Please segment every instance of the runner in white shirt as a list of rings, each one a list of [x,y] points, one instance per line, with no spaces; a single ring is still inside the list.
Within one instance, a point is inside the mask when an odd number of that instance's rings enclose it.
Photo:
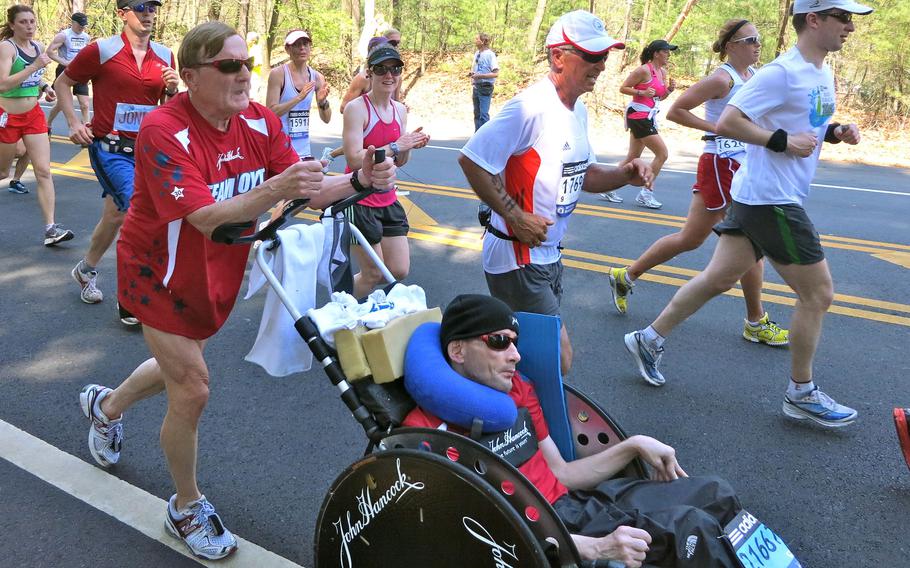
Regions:
[[[85,30],[88,24],[88,18],[84,13],[76,12],[71,15],[71,27],[56,34],[46,49],[48,56],[58,64],[55,79],[61,75],[66,67],[91,40],[90,35]],[[72,90],[79,103],[84,124],[90,122],[90,106],[88,84],[81,83],[73,85]],[[55,104],[48,116],[48,129],[52,127],[53,120],[61,110],[59,104]]]
[[[330,87],[322,74],[308,66],[313,43],[308,33],[302,30],[293,30],[286,35],[284,46],[290,58],[289,62],[274,69],[270,72],[267,85],[266,106],[278,115],[282,122],[282,128],[289,137],[296,152],[301,158],[312,157],[310,141],[310,113],[314,98],[316,102],[320,119],[327,124],[331,119],[331,109],[327,98]]]
[[[712,48],[724,63],[713,72],[688,89],[674,102],[667,115],[668,119],[704,133],[705,147],[699,160],[696,180],[692,190],[692,200],[684,226],[678,232],[661,237],[627,268],[612,267],[608,275],[614,304],[619,313],[625,314],[634,282],[651,269],[670,260],[680,254],[700,247],[712,232],[712,227],[722,220],[731,202],[730,192],[732,179],[745,157],[746,146],[743,142],[715,134],[716,124],[727,104],[755,73],[753,66],[760,58],[761,40],[756,27],[746,19],[730,19],[721,27]],[[779,327],[765,312],[761,299],[763,283],[763,261],[759,261],[740,279],[747,312],[742,335],[749,341],[782,347],[788,343],[788,331]],[[693,114],[692,110],[701,105],[705,106],[704,119]]]
[[[855,410],[839,404],[814,386],[812,366],[824,316],[833,299],[833,283],[817,232],[802,206],[815,172],[822,142],[858,144],[860,137],[858,126],[829,123],[836,109],[833,73],[824,61],[828,53],[840,50],[849,34],[854,31],[853,14],[870,14],[873,9],[850,0],[795,0],[793,22],[798,39],[795,47],[761,69],[731,100],[717,124],[718,134],[747,142],[747,157],[732,181],[732,203],[724,221],[714,228],[721,237],[708,268],[680,289],[658,318],[648,328],[625,335],[625,343],[645,381],[660,387],[665,380],[657,369],[663,350],[663,342],[674,329],[709,300],[730,288],[764,255],[798,296],[790,333],[791,379],[783,403],[784,414],[794,419],[811,420],[831,429],[848,425],[858,417]]]
[[[634,160],[621,169],[596,163],[587,135],[587,110],[578,97],[592,90],[611,49],[623,49],[624,45],[607,35],[602,21],[590,13],[579,10],[561,16],[548,33],[546,44],[550,69],[549,74],[508,102],[500,113],[480,128],[462,150],[459,162],[473,191],[494,210],[483,244],[483,264],[490,293],[508,303],[513,310],[558,315],[562,292],[561,281],[562,265],[558,246],[565,232],[581,191],[597,193],[627,185],[649,185],[652,178],[650,168],[640,160]],[[562,374],[567,374],[571,366],[572,348],[564,324],[561,331]]]

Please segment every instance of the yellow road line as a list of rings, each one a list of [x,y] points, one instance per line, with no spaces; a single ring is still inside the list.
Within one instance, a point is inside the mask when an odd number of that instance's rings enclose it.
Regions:
[[[431,234],[410,233],[409,238],[473,250],[481,250],[480,232],[465,232],[454,228],[435,225],[435,221],[406,198],[402,198],[412,207],[411,212],[417,212],[412,227],[415,231],[426,231]],[[565,265],[603,273],[610,267],[577,261],[573,258],[584,258],[608,263],[612,266],[627,266],[634,260],[571,249],[564,249]],[[850,304],[892,311],[910,313],[910,305],[900,303],[835,293],[835,302]],[[910,318],[834,305],[829,311],[871,320],[910,326]],[[83,167],[70,169],[68,165],[54,162],[51,173],[95,181],[95,176],[82,173]],[[595,210],[586,214],[605,217],[622,218],[648,223],[669,224],[658,219],[648,219],[636,212],[626,216],[603,213],[595,206],[583,206]],[[642,280],[677,286],[683,285],[687,280],[647,273],[642,276]],[[693,277],[701,271],[662,265],[658,265],[653,271]],[[472,191],[469,196],[466,191],[442,186],[447,191],[424,190],[415,184],[407,184],[421,192],[448,195],[455,193],[460,197],[476,199]],[[769,302],[793,305],[796,299],[763,293],[762,299]],[[793,294],[788,286],[773,283],[765,283],[763,289]],[[825,243],[833,248],[845,248],[867,252],[879,253],[884,251],[863,247]],[[299,218],[317,220],[316,215],[298,214]],[[728,291],[728,295],[741,295],[739,289]],[[901,247],[888,243],[877,243],[886,246]],[[875,243],[858,239],[852,240],[862,242]],[[466,242],[465,239],[471,239],[476,242]]]

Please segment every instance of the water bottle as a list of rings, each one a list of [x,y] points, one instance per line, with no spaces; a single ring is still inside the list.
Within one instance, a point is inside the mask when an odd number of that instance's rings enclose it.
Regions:
[[[120,138],[118,130],[111,130],[107,137],[109,146],[108,151],[112,153],[115,153],[119,151],[120,142]]]

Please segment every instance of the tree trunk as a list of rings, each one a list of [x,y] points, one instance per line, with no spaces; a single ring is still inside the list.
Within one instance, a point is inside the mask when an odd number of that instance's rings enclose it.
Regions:
[[[209,21],[218,20],[220,19],[222,6],[222,0],[212,0],[209,4],[207,12],[207,18]]]
[[[269,73],[271,66],[271,53],[274,43],[277,30],[281,7],[284,0],[275,0],[268,20],[268,25],[266,35],[266,40],[263,46],[263,61],[261,71],[262,80],[267,82]]]
[[[363,59],[367,54],[367,49],[369,41],[376,33],[375,0],[364,0],[364,8],[362,22],[363,22],[358,43],[358,52]]]
[[[392,26],[396,29],[400,30],[402,26],[401,13],[401,0],[391,0],[392,20]]]
[[[534,53],[536,45],[536,41],[543,18],[545,14],[547,1],[545,0],[537,0],[537,4],[534,16],[528,33],[526,45],[527,51],[530,53]]]
[[[240,0],[239,7],[240,8],[239,15],[239,19],[237,29],[241,37],[246,37],[248,27],[249,5],[249,0]]]
[[[787,26],[790,19],[790,12],[793,0],[780,0],[780,16],[777,41],[775,52],[775,57],[779,56],[783,50],[784,43],[786,39]]]
[[[673,38],[679,31],[688,15],[698,0],[688,0],[679,15],[676,21],[671,29],[665,37],[666,41],[671,42]]]

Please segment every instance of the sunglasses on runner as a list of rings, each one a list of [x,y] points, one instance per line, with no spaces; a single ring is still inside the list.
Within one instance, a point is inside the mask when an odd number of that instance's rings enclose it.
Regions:
[[[394,47],[398,47],[400,43],[400,40],[388,40],[387,43],[392,46]]]
[[[504,334],[484,334],[479,337],[487,346],[489,348],[496,351],[503,351],[509,348],[509,346],[514,344],[517,349],[517,339]]]
[[[853,13],[844,12],[830,12],[827,11],[823,12],[818,12],[817,15],[824,17],[831,17],[836,19],[843,24],[847,24],[852,22]]]
[[[252,57],[246,59],[224,59],[201,63],[191,66],[196,67],[210,66],[215,68],[223,74],[231,74],[238,73],[242,67],[246,67],[248,70],[252,71],[254,67],[254,58]]]
[[[124,8],[124,10],[131,10],[137,13],[156,13],[158,9],[158,4],[146,4],[144,3],[131,7]]]
[[[761,45],[761,37],[757,35],[751,36],[741,38],[734,40],[732,40],[728,43],[743,43],[749,45]]]
[[[575,48],[568,47],[570,48],[561,48],[565,51],[569,51],[574,53],[580,57],[586,62],[592,64],[596,64],[607,61],[609,50],[598,54],[584,52]]]
[[[373,66],[369,69],[371,69],[372,73],[378,76],[383,76],[390,72],[394,76],[400,76],[403,70],[403,65],[398,65],[390,67],[384,65],[378,64]]]

